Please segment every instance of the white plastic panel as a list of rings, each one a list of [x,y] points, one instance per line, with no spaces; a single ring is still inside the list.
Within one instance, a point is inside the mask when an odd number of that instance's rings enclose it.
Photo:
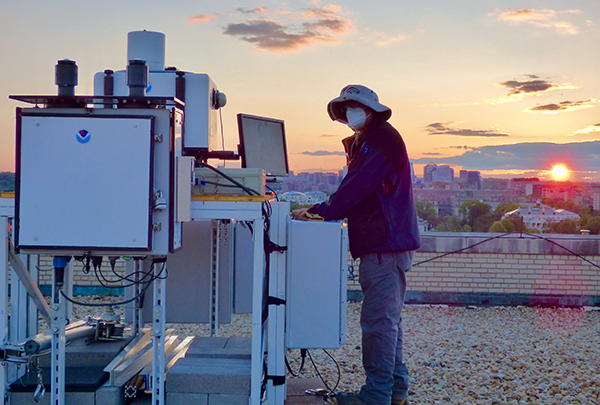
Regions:
[[[212,108],[212,101],[213,91],[217,89],[216,85],[207,74],[199,74],[186,72],[184,76],[186,80],[184,145],[184,149],[197,150],[221,150],[221,145],[219,135],[219,110]],[[150,97],[174,97],[176,93],[176,71],[155,71],[149,73],[149,84],[145,94]],[[117,71],[113,73],[114,83],[114,96],[128,96],[129,88],[126,84],[126,71]],[[94,95],[104,95],[104,72],[98,72],[94,77]]]
[[[291,221],[289,229],[288,248],[288,260],[287,295],[286,300],[287,312],[286,335],[288,348],[294,349],[307,348],[338,348],[341,340],[345,339],[345,307],[342,301],[345,296],[346,281],[344,264],[341,259],[348,253],[341,251],[345,245],[344,234],[340,222],[321,222]]]
[[[23,247],[83,247],[145,250],[151,248],[150,209],[152,188],[152,117],[42,116],[25,116],[21,120],[19,155],[19,166],[20,174],[18,204],[19,216],[18,244]]]

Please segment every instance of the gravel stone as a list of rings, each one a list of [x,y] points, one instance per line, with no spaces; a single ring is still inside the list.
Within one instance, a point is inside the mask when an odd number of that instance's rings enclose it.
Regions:
[[[406,305],[403,314],[405,360],[410,373],[409,397],[411,404],[518,404],[574,404],[590,405],[600,404],[600,311],[590,308],[488,307],[459,307],[443,305]],[[347,305],[347,343],[338,349],[327,350],[336,360],[341,370],[341,377],[336,391],[356,391],[363,385],[365,377],[362,367],[360,316],[361,303],[352,302]],[[311,348],[310,353],[320,373],[330,388],[335,387],[338,377],[337,367],[323,350]],[[251,315],[233,315],[231,324],[222,325],[219,331],[221,336],[251,336]],[[208,325],[188,324],[167,324],[179,335],[209,336]],[[74,306],[74,319],[80,319],[88,315],[99,316],[104,309]],[[303,369],[297,378],[319,378],[315,368],[307,356]],[[301,365],[300,350],[289,350],[287,356],[291,369],[296,373]],[[99,302],[114,302],[122,299],[117,297],[76,297],[80,301]],[[117,313],[122,313],[122,309],[116,308]]]

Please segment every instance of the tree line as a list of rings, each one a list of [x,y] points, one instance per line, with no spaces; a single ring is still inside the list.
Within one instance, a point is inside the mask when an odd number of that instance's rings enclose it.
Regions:
[[[7,172],[0,172],[0,192],[11,192],[15,191],[15,173]]]
[[[439,216],[436,211],[432,202],[424,201],[416,201],[418,217],[428,221],[431,228],[441,232],[489,232],[500,233],[513,232],[540,233],[540,230],[527,228],[523,223],[522,217],[515,213],[503,219],[505,214],[524,206],[512,201],[500,203],[494,211],[489,204],[477,201],[471,201],[461,204],[458,210],[458,216]],[[566,219],[562,221],[546,222],[542,231],[544,233],[567,234],[579,234],[582,229],[589,230],[591,234],[600,234],[600,217],[595,215],[591,207],[577,204],[570,200],[564,201],[558,201],[542,197],[542,204],[558,209],[562,209],[579,214],[580,220]]]

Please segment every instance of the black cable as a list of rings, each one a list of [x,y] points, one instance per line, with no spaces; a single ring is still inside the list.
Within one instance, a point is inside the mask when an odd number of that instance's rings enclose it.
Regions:
[[[470,246],[463,248],[450,252],[445,253],[429,259],[413,264],[412,267],[416,267],[422,264],[445,257],[446,256],[461,252],[465,250],[470,249],[483,243],[487,242],[491,240],[500,238],[512,234],[510,233],[506,233],[497,236],[485,239],[484,240]]]
[[[271,186],[266,185],[264,186],[270,191],[271,191],[274,196],[276,201],[278,202],[280,201],[279,198],[278,194],[270,187]]]
[[[215,185],[220,187],[239,188],[239,186],[234,184],[224,184],[216,182],[204,180],[201,180],[200,183],[202,185],[208,184],[211,185]]]
[[[150,280],[146,285],[141,292],[132,298],[124,301],[113,303],[98,303],[94,304],[77,301],[69,297],[60,289],[60,294],[68,301],[74,304],[84,306],[94,307],[98,307],[119,306],[127,304],[136,300],[143,295],[156,279],[165,279],[164,275],[162,278],[160,276],[167,266],[165,261],[159,273]]]
[[[288,357],[284,355],[284,359],[285,361],[286,367],[291,375],[295,377],[299,377],[299,376],[302,371],[304,367],[305,363],[306,354],[308,350],[306,349],[301,349],[301,363],[297,372],[294,372],[291,367],[287,358]]]
[[[137,282],[128,279],[129,275],[125,277],[119,276],[120,278],[116,280],[108,280],[104,275],[100,269],[94,267],[94,271],[96,278],[102,287],[109,288],[126,288],[134,286],[140,282],[145,278],[151,275],[152,270],[147,273],[143,272],[135,272],[138,273],[144,274],[143,278]],[[131,283],[126,285],[121,284],[117,285],[111,285],[108,283],[120,283],[125,280]],[[152,278],[147,282],[152,282],[153,280]],[[133,272],[130,276],[135,274]]]
[[[600,269],[600,265],[599,265],[572,251],[566,247],[550,239],[534,234],[519,232],[510,232],[488,238],[467,247],[463,248],[450,252],[445,253],[429,259],[413,264],[413,267],[416,267],[431,261],[439,259],[452,254],[459,253],[495,239],[502,238],[514,234],[520,234],[519,239],[523,238],[523,234],[533,238],[541,239],[549,243],[559,247],[563,249],[572,255],[584,261],[594,267]]]
[[[141,293],[130,299],[123,301],[115,303],[100,303],[94,304],[77,301],[69,297],[60,289],[60,294],[69,302],[77,305],[93,307],[99,307],[118,306],[127,304],[136,300],[145,293],[151,284],[152,283],[148,283],[144,288]]]
[[[544,238],[538,235],[525,233],[525,235],[527,235],[536,238],[545,240],[545,241],[561,248],[568,252],[572,255],[588,263],[594,267],[600,269],[599,265],[572,251],[566,247],[552,240]]]
[[[333,395],[339,384],[341,379],[341,371],[339,365],[335,359],[327,350],[323,349],[322,349],[332,360],[336,366],[338,371],[338,378],[336,384],[333,389],[329,388],[329,386],[325,380],[321,375],[313,359],[309,350],[307,350],[308,355],[311,362],[317,373],[317,374],[331,395]]]
[[[105,277],[100,268],[94,267],[96,277],[101,286],[108,288],[126,288],[134,286],[140,283],[150,282],[154,281],[157,277],[152,276],[153,270],[153,266],[148,272],[140,271],[136,271],[126,276],[122,276],[117,273],[113,267],[113,272],[117,279],[118,280],[109,280]],[[121,284],[117,285],[110,285],[106,283],[120,283],[124,281],[131,283],[126,285]],[[135,280],[134,276],[138,276],[142,274],[144,275],[139,280]],[[168,268],[167,273],[164,277],[165,279],[168,275]],[[151,279],[147,281],[144,280],[148,277]]]
[[[223,109],[219,108],[219,115],[221,131],[222,143],[222,148],[224,152],[225,150],[224,131],[224,129],[222,117],[222,110]],[[226,162],[225,158],[224,160],[223,158],[223,164],[225,167]]]
[[[262,194],[260,194],[256,191],[245,186],[229,176],[225,174],[221,171],[206,163],[202,162],[198,162],[199,166],[207,168],[215,172],[221,176],[228,180],[232,183],[236,185],[248,194],[252,196],[253,195],[259,196]]]

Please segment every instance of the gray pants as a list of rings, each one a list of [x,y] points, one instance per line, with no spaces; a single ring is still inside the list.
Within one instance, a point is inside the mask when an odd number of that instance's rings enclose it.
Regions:
[[[359,393],[359,397],[370,404],[391,404],[392,394],[395,400],[407,399],[408,395],[408,387],[409,381],[408,370],[403,361],[403,337],[401,313],[406,293],[406,279],[405,272],[411,268],[413,252],[406,252],[371,254],[361,256],[360,269],[360,283],[364,296],[361,315],[363,364],[366,374],[366,381]]]

